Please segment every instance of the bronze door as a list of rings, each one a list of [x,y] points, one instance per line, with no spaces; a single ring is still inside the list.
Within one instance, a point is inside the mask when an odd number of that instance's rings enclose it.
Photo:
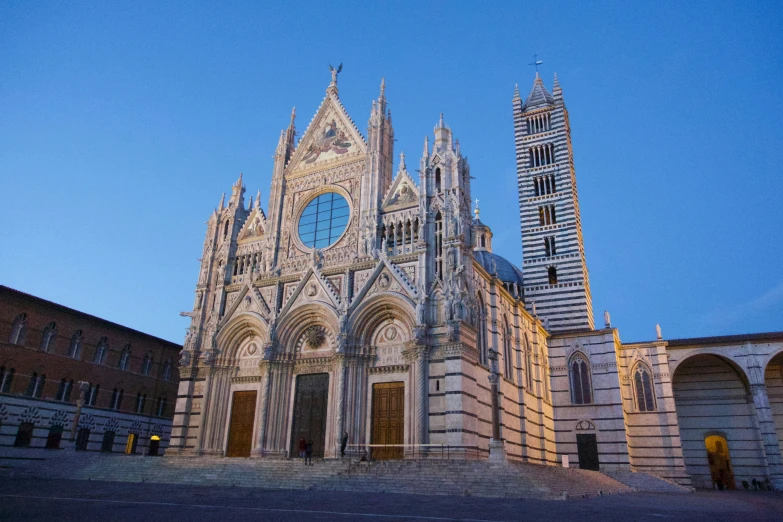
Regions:
[[[597,438],[595,434],[576,434],[577,444],[577,449],[580,469],[585,469],[599,471],[600,467],[597,443]]]
[[[252,437],[257,391],[238,391],[233,393],[233,400],[231,412],[231,416],[226,454],[227,457],[249,457],[252,446]]]
[[[372,420],[372,427],[371,444],[402,445],[404,440],[404,382],[392,382],[390,383],[378,383],[373,385]],[[405,449],[401,446],[382,448],[373,447],[371,454],[373,459],[382,460],[403,458]]]
[[[312,450],[312,457],[323,457],[325,448],[326,422],[329,379],[329,374],[311,374],[297,376],[290,455],[296,457],[299,453],[299,442],[301,438],[313,443]]]

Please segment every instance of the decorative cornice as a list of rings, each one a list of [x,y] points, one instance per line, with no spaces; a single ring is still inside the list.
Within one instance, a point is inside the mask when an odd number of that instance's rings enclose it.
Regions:
[[[395,365],[387,366],[373,367],[369,368],[369,374],[378,374],[401,373],[406,373],[410,370],[410,365],[407,364],[403,365]]]

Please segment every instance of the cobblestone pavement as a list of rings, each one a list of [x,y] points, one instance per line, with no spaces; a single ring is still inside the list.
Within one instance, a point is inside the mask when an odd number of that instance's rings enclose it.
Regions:
[[[168,522],[183,520],[190,522],[217,520],[224,522],[236,520],[291,521],[317,520],[364,521],[458,521],[578,520],[582,522],[642,520],[745,521],[783,520],[783,493],[719,492],[699,492],[688,495],[645,494],[637,493],[565,501],[515,500],[462,497],[314,491],[299,491],[130,483],[21,479],[0,478],[0,521],[62,520],[134,522],[164,520]]]

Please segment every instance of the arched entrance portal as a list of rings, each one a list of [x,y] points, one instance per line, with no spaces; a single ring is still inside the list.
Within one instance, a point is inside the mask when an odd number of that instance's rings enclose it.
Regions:
[[[297,375],[293,420],[290,455],[299,455],[299,443],[302,438],[308,444],[312,443],[312,457],[323,457],[325,450],[327,415],[327,405],[329,382],[329,374],[325,373]]]
[[[727,440],[723,435],[710,435],[705,438],[705,442],[713,487],[720,489],[735,489],[734,475],[732,469]]]
[[[756,414],[747,379],[744,373],[735,363],[723,357],[710,354],[696,354],[682,361],[675,369],[672,381],[672,385],[681,437],[684,461],[694,487],[713,488],[718,478],[728,488],[735,488],[735,480],[749,480],[767,475],[762,442],[756,424]],[[721,438],[710,438],[719,434]],[[735,458],[729,460],[729,453]]]

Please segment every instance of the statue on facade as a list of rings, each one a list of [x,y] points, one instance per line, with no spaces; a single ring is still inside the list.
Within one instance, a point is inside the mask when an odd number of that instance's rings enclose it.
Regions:
[[[604,319],[606,329],[611,327],[610,315],[609,312],[605,310],[604,313]]]
[[[661,328],[659,324],[656,324],[656,330],[657,338],[658,340],[662,340],[662,333]]]
[[[180,357],[179,364],[180,367],[186,367],[190,366],[192,359],[192,352],[187,349],[188,348],[183,347],[183,349],[179,353]]]
[[[417,302],[416,307],[416,321],[418,325],[423,325],[426,321],[426,303],[427,299],[426,296],[422,296]]]

